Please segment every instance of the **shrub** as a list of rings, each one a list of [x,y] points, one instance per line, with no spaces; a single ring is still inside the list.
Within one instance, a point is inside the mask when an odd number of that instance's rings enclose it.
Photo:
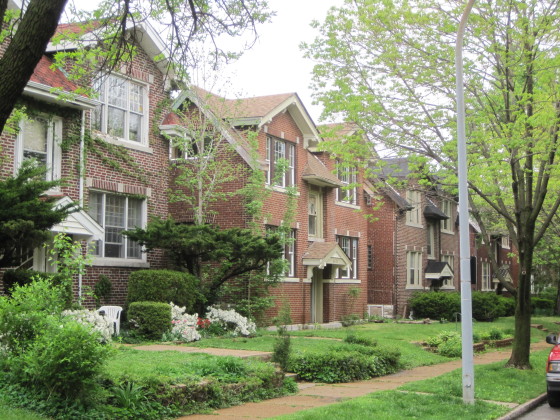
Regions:
[[[148,339],[160,340],[164,334],[170,330],[171,326],[171,309],[168,303],[145,301],[147,302],[134,302],[130,304],[128,311],[128,317],[131,328],[141,337]]]
[[[130,274],[128,288],[127,303],[147,301],[168,303],[172,301],[179,306],[186,306],[186,312],[193,312],[195,304],[200,299],[199,288],[199,282],[197,278],[189,273],[169,270],[140,270]]]
[[[448,357],[461,357],[462,353],[462,347],[461,336],[451,337],[446,341],[441,343],[438,347],[438,353],[443,356]]]
[[[515,314],[516,302],[515,298],[498,295],[498,300],[499,300],[501,316],[505,317],[512,316]]]
[[[367,337],[361,336],[357,336],[355,333],[351,332],[353,333],[348,333],[344,339],[345,342],[352,344],[359,344],[361,345],[374,347],[377,346],[377,341],[374,339]]]
[[[460,304],[460,295],[456,293],[438,291],[436,292],[422,292],[414,294],[412,298],[409,301],[410,308],[413,312],[415,318],[422,318],[454,320],[457,313],[461,313]]]
[[[100,344],[96,335],[91,334],[91,328],[69,319],[51,316],[45,329],[35,339],[32,345],[24,352],[14,357],[11,364],[12,371],[19,383],[28,384],[38,389],[45,388],[50,393],[54,393],[64,397],[71,398],[82,395],[93,386],[95,377],[100,373],[102,365],[108,355],[108,349]]]
[[[290,359],[289,370],[298,374],[299,378],[309,381],[316,381],[330,383],[350,382],[385,375],[396,372],[399,368],[400,353],[397,351],[356,345],[334,348],[326,352],[317,353],[313,352],[305,353],[300,353]]]
[[[208,335],[228,335],[236,336],[240,335],[244,336],[248,336],[256,332],[256,327],[255,323],[249,320],[233,310],[224,310],[213,307],[209,307],[206,317],[210,322],[210,324],[205,330]]]
[[[15,270],[7,270],[4,274],[2,279],[4,284],[4,291],[9,297],[12,293],[12,289],[16,286],[25,286],[31,284],[33,281],[41,279],[50,281],[54,285],[59,286],[63,286],[64,294],[63,296],[65,304],[65,308],[69,308],[71,305],[73,296],[72,289],[72,282],[65,276],[61,274],[46,273],[28,269],[17,269]]]
[[[532,315],[544,315],[548,316],[553,315],[554,310],[556,301],[550,299],[537,297],[531,297]]]
[[[480,321],[491,321],[503,315],[503,307],[498,296],[494,293],[490,292],[473,291],[472,294],[472,315],[475,320]]]

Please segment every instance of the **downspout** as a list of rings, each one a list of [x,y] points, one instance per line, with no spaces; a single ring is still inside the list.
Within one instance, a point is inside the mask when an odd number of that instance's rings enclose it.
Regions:
[[[398,253],[398,222],[399,210],[397,207],[393,215],[394,220],[393,237],[394,235],[393,244],[393,269],[392,267],[393,275],[393,291],[392,295],[393,301],[393,315],[395,319],[398,313],[398,279],[397,270],[398,256],[397,251]]]
[[[84,207],[84,187],[85,165],[85,125],[86,111],[82,110],[81,124],[80,131],[80,155],[79,162],[80,160],[79,171],[79,207],[82,208]],[[81,303],[82,297],[82,290],[83,278],[82,273],[78,273],[78,298]]]

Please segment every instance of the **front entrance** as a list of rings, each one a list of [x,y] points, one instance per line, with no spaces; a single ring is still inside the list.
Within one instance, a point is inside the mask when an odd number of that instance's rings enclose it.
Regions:
[[[318,268],[319,267],[314,267],[312,273],[312,288],[311,292],[312,296],[311,309],[311,321],[314,323],[323,323],[323,270]]]

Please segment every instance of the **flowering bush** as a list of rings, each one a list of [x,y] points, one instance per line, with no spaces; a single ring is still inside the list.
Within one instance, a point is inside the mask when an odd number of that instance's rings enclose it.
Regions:
[[[201,336],[197,330],[199,318],[197,314],[190,315],[185,312],[185,307],[180,307],[170,302],[172,319],[172,328],[170,333],[164,337],[165,339],[174,341],[179,340],[189,342],[200,340]]]
[[[256,332],[256,324],[238,313],[234,310],[224,310],[213,307],[209,307],[209,311],[207,312],[206,317],[214,328],[219,327],[226,333],[229,333],[235,336],[239,335],[248,336]]]
[[[105,317],[101,315],[96,311],[92,311],[85,309],[83,310],[66,310],[62,312],[62,315],[66,316],[74,320],[83,325],[90,327],[92,331],[100,334],[100,340],[98,341],[105,343],[111,341],[111,338],[113,330],[112,322]]]

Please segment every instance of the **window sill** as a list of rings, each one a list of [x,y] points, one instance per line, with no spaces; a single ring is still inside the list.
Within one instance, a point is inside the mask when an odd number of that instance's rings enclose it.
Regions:
[[[138,142],[131,141],[121,138],[116,137],[101,133],[102,132],[97,132],[96,135],[108,143],[111,144],[124,147],[130,149],[152,154],[153,154],[153,149],[145,144]]]
[[[424,286],[420,285],[407,285],[406,288],[408,290],[424,290]]]
[[[267,184],[266,183],[266,188],[276,192],[288,194],[288,189],[284,187],[278,186],[274,186]],[[299,191],[296,191],[295,195],[297,196],[301,196],[300,195]],[[296,187],[294,184],[293,186],[289,186],[292,187]]]
[[[455,233],[455,232],[447,230],[441,230],[441,233],[444,233],[450,235],[454,235]]]
[[[338,201],[336,201],[335,204],[342,207],[350,208],[354,210],[359,210],[360,208],[360,206],[350,203]]]
[[[325,242],[325,239],[323,238],[312,236],[308,236],[308,241],[311,242]]]
[[[280,283],[299,283],[300,281],[300,279],[295,277],[284,277],[279,280]]]
[[[119,267],[142,268],[149,268],[150,264],[147,261],[138,259],[138,260],[131,259],[117,258],[111,258],[95,257],[92,263],[93,266]]]
[[[340,284],[361,284],[361,280],[359,279],[351,279],[338,278],[334,279],[323,279],[323,283]]]
[[[442,290],[455,290],[455,287],[451,285],[445,285],[447,286],[443,286],[439,289]]]
[[[410,222],[405,222],[406,226],[418,228],[423,228],[423,225],[422,224],[418,224]]]

